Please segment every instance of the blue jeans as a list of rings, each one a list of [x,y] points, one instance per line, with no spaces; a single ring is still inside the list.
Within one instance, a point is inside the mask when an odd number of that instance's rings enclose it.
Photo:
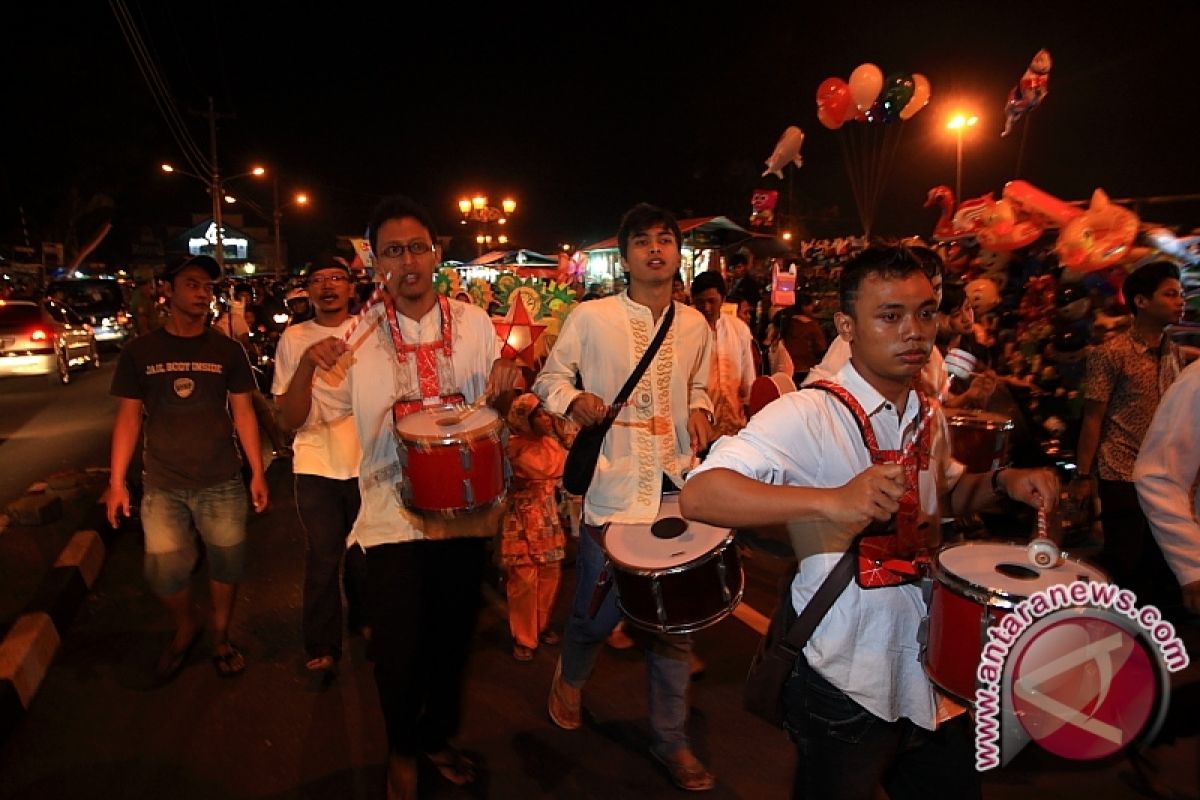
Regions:
[[[562,678],[572,687],[581,688],[591,675],[599,651],[621,617],[615,585],[611,588],[594,616],[588,615],[597,582],[607,559],[598,541],[604,529],[584,524],[576,563],[578,578],[572,612],[566,628],[562,650]],[[646,649],[647,687],[650,725],[654,735],[656,753],[667,756],[689,746],[686,731],[687,707],[686,691],[690,681],[689,659],[691,652],[691,638],[685,635],[654,634],[652,644]]]
[[[237,584],[243,577],[245,556],[245,528],[248,509],[247,491],[240,478],[202,489],[165,489],[146,486],[140,508],[144,538],[144,574],[152,590],[160,597],[168,597],[182,591],[188,584],[197,556],[194,532],[198,532],[205,545],[211,580],[231,584]]]
[[[784,689],[785,726],[797,748],[797,763],[792,800],[816,798],[823,800],[874,800],[881,786],[891,800],[942,798],[977,800],[981,797],[980,775],[974,768],[974,740],[968,716],[964,714],[941,725],[936,731],[926,731],[904,718],[890,723],[870,713],[811,668],[801,655]]]

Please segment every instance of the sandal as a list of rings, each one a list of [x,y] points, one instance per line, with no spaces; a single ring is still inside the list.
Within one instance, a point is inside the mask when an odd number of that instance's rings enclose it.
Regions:
[[[462,786],[473,782],[476,778],[476,766],[474,762],[457,749],[447,746],[444,750],[434,753],[423,754],[445,779],[456,786]]]
[[[238,676],[245,671],[245,660],[242,654],[232,642],[226,642],[224,646],[226,650],[222,653],[214,653],[211,659],[215,670],[219,677],[225,678]]]
[[[312,658],[305,663],[306,670],[311,673],[329,673],[333,671],[336,663],[332,655],[323,655]]]
[[[672,782],[678,788],[685,791],[707,791],[713,789],[715,785],[715,778],[699,760],[692,756],[692,763],[685,764],[662,755],[657,751],[652,749],[651,753],[656,760],[665,767]]]
[[[164,684],[175,678],[182,669],[194,647],[203,634],[203,627],[197,626],[191,638],[181,650],[174,650],[172,641],[159,657],[154,670],[154,678],[157,684]]]

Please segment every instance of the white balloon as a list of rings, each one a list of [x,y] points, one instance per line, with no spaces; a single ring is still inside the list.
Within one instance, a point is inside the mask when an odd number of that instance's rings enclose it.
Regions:
[[[883,84],[883,74],[880,68],[872,63],[864,63],[858,67],[851,73],[849,81],[850,90],[856,106],[859,111],[865,112],[870,109],[881,91]]]

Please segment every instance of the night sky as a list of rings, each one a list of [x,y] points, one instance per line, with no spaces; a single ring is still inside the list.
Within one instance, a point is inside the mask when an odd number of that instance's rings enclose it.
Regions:
[[[448,3],[424,4],[419,18],[406,3],[387,13],[350,3],[127,2],[129,10],[201,149],[208,151],[207,123],[187,113],[214,97],[218,111],[235,115],[219,123],[220,160],[227,175],[259,162],[278,170],[282,192],[304,189],[314,197],[312,209],[285,213],[284,234],[298,259],[331,245],[336,234],[360,234],[373,203],[385,193],[404,191],[431,208],[444,234],[460,231],[455,199],[465,193],[511,194],[520,203],[510,231],[516,245],[549,252],[563,241],[578,245],[611,236],[624,209],[645,199],[686,215],[725,214],[745,225],[750,192],[758,187],[782,190],[781,211],[803,216],[812,234],[854,233],[859,227],[838,137],[817,122],[814,95],[819,82],[871,60],[885,71],[923,72],[932,84],[932,103],[903,127],[895,169],[879,201],[877,232],[928,234],[937,214],[920,206],[930,186],[954,183],[954,137],[943,124],[960,105],[982,118],[965,140],[964,196],[1000,191],[1015,172],[1022,131],[1001,140],[1003,100],[1040,47],[1054,55],[1048,98],[1029,116],[1021,177],[1065,199],[1085,198],[1098,185],[1117,198],[1200,192],[1200,163],[1195,152],[1200,74],[1193,61],[1200,14],[1195,2],[734,4],[715,12],[706,4],[635,5],[566,3],[534,15],[502,3],[486,13]],[[182,225],[209,203],[200,183],[158,171],[161,161],[183,161],[106,2],[77,8],[49,2],[6,7],[5,133],[9,148],[0,175],[0,236],[20,239],[19,206],[34,239],[60,237],[72,208],[79,215],[96,196],[110,199],[115,230],[97,255],[119,262],[138,228]],[[805,130],[804,167],[783,179],[758,177],[778,137],[788,124]],[[1154,207],[1156,220],[1200,226],[1200,206]],[[270,186],[239,183],[230,189],[270,208]]]

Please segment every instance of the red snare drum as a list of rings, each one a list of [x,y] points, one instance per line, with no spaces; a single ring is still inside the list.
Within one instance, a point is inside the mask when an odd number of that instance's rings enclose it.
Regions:
[[[960,410],[946,416],[953,457],[965,465],[967,472],[974,473],[988,472],[1009,464],[1009,439],[1015,423],[1009,418],[991,412],[972,410]]]
[[[657,521],[648,525],[610,524],[605,533],[604,548],[610,560],[619,597],[618,604],[632,624],[647,630],[669,633],[687,633],[716,623],[732,612],[743,596],[744,576],[732,531],[682,519],[676,494],[663,496]]]
[[[1105,582],[1107,578],[1103,571],[1068,556],[1060,566],[1045,569],[1034,566],[1027,557],[1026,544],[1006,542],[967,542],[944,547],[933,559],[933,582],[922,652],[925,672],[934,684],[961,703],[973,707],[976,689],[976,676],[988,627],[996,624],[1019,603],[1035,592],[1075,581]]]
[[[396,424],[400,463],[403,470],[402,497],[404,504],[413,511],[451,516],[478,511],[494,505],[504,498],[506,490],[502,421],[496,411],[486,407],[474,408],[448,404],[428,408],[404,416]]]

